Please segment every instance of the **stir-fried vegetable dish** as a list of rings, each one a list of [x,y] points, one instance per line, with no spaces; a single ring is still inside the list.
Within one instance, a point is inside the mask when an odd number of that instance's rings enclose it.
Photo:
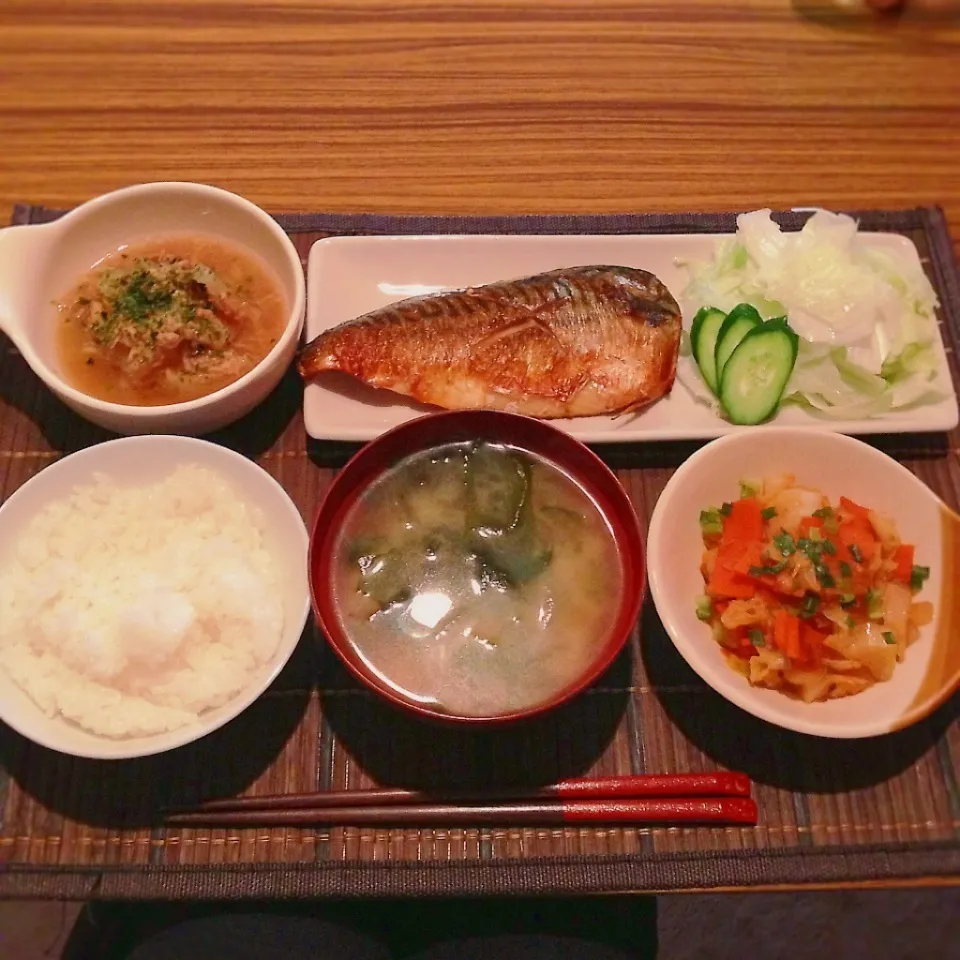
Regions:
[[[709,624],[729,663],[754,685],[775,689],[809,702],[851,695],[890,677],[923,626],[933,621],[933,604],[914,600],[930,574],[929,568],[917,563],[914,545],[902,542],[895,520],[842,496],[835,505],[819,491],[798,485],[792,475],[777,475],[758,482],[741,481],[740,499],[704,509],[699,516],[704,548],[701,566],[706,591],[697,601],[697,617]]]

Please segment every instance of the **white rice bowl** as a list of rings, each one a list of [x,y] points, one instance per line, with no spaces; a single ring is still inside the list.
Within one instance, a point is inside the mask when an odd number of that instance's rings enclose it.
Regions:
[[[180,746],[214,730],[243,710],[272,682],[296,646],[309,612],[306,566],[307,536],[301,516],[284,491],[265,471],[237,453],[206,441],[174,436],[141,436],[112,441],[71,455],[41,471],[0,507],[0,718],[37,743],[71,754],[98,758],[143,756]]]

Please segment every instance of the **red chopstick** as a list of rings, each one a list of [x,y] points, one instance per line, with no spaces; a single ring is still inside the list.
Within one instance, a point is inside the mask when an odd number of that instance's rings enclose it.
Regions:
[[[321,809],[352,807],[439,803],[482,804],[545,799],[584,800],[696,797],[749,797],[751,789],[750,780],[744,773],[718,772],[665,775],[616,776],[569,779],[534,790],[498,789],[431,794],[402,788],[386,788],[229,798],[209,801],[189,810],[170,811],[175,814],[188,813],[266,810]]]
[[[757,821],[758,810],[755,801],[748,797],[710,797],[550,801],[489,804],[409,803],[393,805],[286,809],[207,810],[178,814],[168,818],[168,824],[178,826],[224,826],[247,827],[259,826],[380,825],[408,826],[473,825],[526,825],[694,823],[754,825]]]

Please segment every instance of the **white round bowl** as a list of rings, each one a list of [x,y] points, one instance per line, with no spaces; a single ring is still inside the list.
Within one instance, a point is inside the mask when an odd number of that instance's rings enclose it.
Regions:
[[[283,635],[273,656],[253,677],[247,687],[224,705],[201,714],[199,723],[157,735],[115,739],[92,734],[58,716],[48,717],[9,676],[0,664],[0,718],[17,732],[43,746],[74,756],[103,759],[115,759],[148,756],[187,744],[219,728],[245,710],[271,684],[295,650],[309,614],[310,601],[306,563],[309,538],[301,514],[280,485],[254,462],[229,449],[204,440],[175,436],[141,436],[113,440],[84,449],[50,465],[23,485],[0,508],[0,570],[21,529],[53,500],[68,496],[77,485],[92,483],[95,474],[103,474],[118,485],[144,485],[160,481],[181,464],[197,464],[222,476],[243,500],[258,508],[263,518],[263,545],[276,560],[284,614]]]
[[[37,376],[69,407],[89,421],[121,434],[171,433],[200,435],[236,421],[267,397],[289,367],[299,342],[305,315],[305,283],[301,261],[292,241],[269,215],[248,200],[217,187],[187,182],[156,182],[123,188],[88,201],[53,223],[6,228],[0,232],[0,328],[9,336]],[[96,262],[125,245],[172,232],[218,236],[258,255],[276,275],[290,307],[284,332],[267,356],[240,379],[204,397],[170,405],[138,406],[106,402],[83,393],[65,382],[57,355],[53,299],[67,292]]]
[[[875,448],[844,435],[797,428],[760,427],[711,442],[689,458],[669,479],[653,511],[648,536],[648,576],[651,595],[668,635],[689,665],[716,691],[751,714],[789,730],[830,738],[864,738],[898,730],[926,716],[960,686],[960,520],[914,474]],[[930,566],[931,574],[918,598],[934,602],[934,622],[922,629],[920,639],[908,648],[904,662],[897,664],[892,679],[849,697],[807,704],[774,690],[755,687],[728,665],[708,626],[696,618],[695,599],[705,591],[700,569],[702,549],[699,510],[738,498],[740,479],[756,479],[775,473],[793,473],[800,483],[823,491],[834,503],[843,495],[895,518],[904,541],[915,544],[917,563]]]

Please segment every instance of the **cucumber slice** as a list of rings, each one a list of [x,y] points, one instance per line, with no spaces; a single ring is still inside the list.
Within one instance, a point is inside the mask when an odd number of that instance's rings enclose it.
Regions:
[[[748,332],[736,347],[724,366],[719,393],[720,400],[732,423],[744,425],[758,424],[769,418],[776,409],[796,361],[799,338],[781,319],[764,323]]]
[[[717,381],[721,382],[723,368],[736,347],[747,334],[756,327],[760,326],[763,321],[757,310],[750,304],[742,303],[732,309],[723,322],[718,333],[715,351],[715,365]]]
[[[691,350],[703,378],[712,392],[718,394],[718,380],[716,374],[715,357],[717,338],[726,315],[723,311],[710,307],[702,307],[694,318],[691,328]]]

